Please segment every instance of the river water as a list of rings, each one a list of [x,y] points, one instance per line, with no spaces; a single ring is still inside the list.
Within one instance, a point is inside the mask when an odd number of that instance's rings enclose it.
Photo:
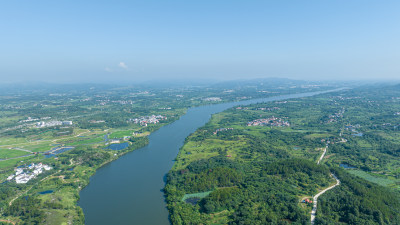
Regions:
[[[235,106],[289,99],[316,95],[331,91],[324,91],[322,92],[315,92],[271,97],[262,99],[256,99],[244,101],[202,106],[189,109],[180,119],[153,132],[149,137],[149,144],[142,148],[129,153],[110,163],[99,169],[94,176],[90,177],[90,183],[80,193],[80,200],[77,204],[82,208],[85,215],[85,220],[87,225],[133,224],[142,225],[166,225],[170,224],[164,196],[162,190],[165,185],[165,176],[172,167],[179,150],[183,145],[186,137],[208,122],[212,114],[218,113]],[[341,89],[331,90],[336,91]]]

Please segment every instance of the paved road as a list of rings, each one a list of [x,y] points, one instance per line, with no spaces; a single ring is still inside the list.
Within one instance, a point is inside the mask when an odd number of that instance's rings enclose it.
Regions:
[[[315,219],[317,208],[317,200],[319,196],[323,194],[327,191],[334,188],[335,187],[339,185],[340,185],[340,180],[333,174],[330,175],[335,178],[336,182],[337,183],[323,190],[313,197],[313,208],[311,214],[311,224],[313,225],[315,221]]]
[[[317,200],[319,196],[323,194],[327,191],[334,188],[335,187],[339,185],[340,185],[340,181],[335,175],[331,173],[331,176],[336,179],[336,184],[333,185],[323,190],[317,194],[313,197],[313,208],[311,212],[311,224],[314,225],[315,221],[316,214],[317,208]],[[324,157],[327,151],[328,147],[328,145],[326,145],[326,148],[325,148],[323,153],[317,163],[319,165],[322,160]]]
[[[327,151],[328,145],[326,145],[326,146],[323,153],[317,163],[317,165],[319,165],[321,161],[324,157]]]

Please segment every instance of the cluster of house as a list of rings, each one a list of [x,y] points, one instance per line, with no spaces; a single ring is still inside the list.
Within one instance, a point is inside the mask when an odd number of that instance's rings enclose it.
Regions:
[[[345,126],[346,131],[347,130],[350,130],[354,132],[356,132],[356,130],[354,129],[362,127],[358,124],[354,125],[349,125],[351,124]]]
[[[160,120],[166,120],[167,118],[167,117],[160,115],[153,115],[149,116],[145,116],[137,118],[127,120],[130,122],[132,122],[136,124],[140,124],[142,126],[147,126],[149,124],[154,124],[159,123]]]
[[[89,97],[84,99],[79,100],[80,102],[84,102],[92,100],[93,99]]]
[[[311,205],[312,201],[313,200],[307,199],[300,201],[303,203],[310,203]]]
[[[242,110],[248,110],[248,107],[238,107],[235,109],[240,110],[244,109]]]
[[[289,127],[290,125],[291,124],[287,121],[284,121],[283,119],[272,116],[273,117],[262,119],[258,119],[251,121],[247,123],[247,126],[264,126],[281,127],[285,127],[285,126]]]
[[[350,131],[354,134],[350,134],[353,136],[363,136],[363,133],[356,130],[357,129],[361,127],[359,124],[355,124],[357,125],[347,125],[346,124],[345,129]]]
[[[383,128],[398,129],[398,127],[400,126],[399,124],[395,125],[397,124],[388,123],[384,123],[380,126]],[[374,127],[378,127],[378,125],[373,125]]]
[[[207,101],[219,101],[223,100],[219,97],[207,97],[209,98],[205,98],[202,100]]]
[[[218,128],[220,129],[216,129],[213,133],[215,135],[219,132],[229,130],[233,130],[233,128]]]
[[[343,118],[343,113],[344,115],[345,109],[343,108],[338,112],[328,116],[329,118],[327,122],[328,123],[330,123],[337,122],[337,118]]]
[[[101,123],[105,123],[105,120],[91,120],[88,122],[92,123],[96,123],[94,124]]]
[[[269,111],[273,111],[281,109],[278,107],[272,107],[270,108],[258,108],[255,110]]]
[[[15,169],[15,174],[10,175],[7,179],[9,181],[15,179],[16,183],[20,184],[25,183],[34,178],[43,172],[43,170],[50,170],[53,168],[49,166],[41,163],[36,164],[32,163],[26,167],[20,167]]]
[[[400,115],[400,112],[396,112],[396,113],[393,114],[395,115]]]
[[[49,127],[56,126],[72,126],[73,124],[73,122],[71,121],[50,121],[46,122],[42,121],[41,122],[37,122],[36,125],[37,128]]]
[[[346,143],[347,141],[347,139],[343,138],[339,137],[341,138],[338,138],[334,137],[336,138],[322,139],[321,138],[321,142],[328,144],[342,143]]]
[[[300,85],[300,88],[314,88],[324,86],[322,85],[312,84],[308,84],[306,85]]]
[[[29,117],[25,120],[18,121],[20,122],[18,123],[22,123],[35,121],[39,120],[39,118],[35,118]]]
[[[350,97],[337,96],[334,98],[338,98],[340,100],[347,100],[358,99],[362,98],[360,96]]]
[[[44,120],[51,119],[51,117],[47,117],[37,118],[27,117],[27,118],[26,120],[22,120],[17,123],[23,123],[32,122],[40,120]]]
[[[102,99],[104,100],[95,100],[100,103],[98,104],[102,106],[109,104],[107,103],[114,103],[122,105],[125,105],[129,104],[131,105],[135,102],[131,100],[106,100]]]
[[[1,105],[2,105],[4,109],[20,109],[23,107],[16,105],[18,106],[10,105],[4,105],[0,104]]]

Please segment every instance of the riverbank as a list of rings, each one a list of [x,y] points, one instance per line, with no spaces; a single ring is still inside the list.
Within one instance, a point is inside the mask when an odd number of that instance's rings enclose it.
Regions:
[[[168,208],[172,224],[196,224],[200,223],[219,224],[237,223],[258,224],[265,224],[278,223],[283,220],[292,222],[309,223],[309,215],[312,205],[298,201],[303,196],[312,196],[319,190],[324,190],[333,180],[327,167],[319,165],[311,160],[323,158],[326,153],[326,145],[318,139],[310,139],[309,135],[313,132],[320,132],[311,130],[304,132],[305,128],[296,122],[297,118],[289,115],[286,111],[297,112],[287,106],[291,102],[299,102],[295,99],[286,101],[278,99],[270,102],[234,107],[212,116],[208,123],[198,129],[186,139],[167,178],[167,184],[165,190]],[[249,126],[249,122],[263,118],[272,118],[277,121],[290,121],[290,123],[266,123]],[[321,151],[325,146],[324,150],[321,158]]]
[[[7,218],[16,223],[23,221],[26,222],[40,221],[44,224],[60,224],[65,223],[84,224],[84,215],[81,208],[77,204],[79,201],[79,194],[82,189],[89,184],[91,175],[92,177],[98,169],[106,166],[117,159],[127,154],[148,144],[148,135],[163,126],[170,124],[180,117],[187,110],[181,110],[183,113],[176,117],[172,117],[166,122],[155,124],[150,126],[127,129],[87,130],[83,132],[79,130],[74,134],[69,137],[58,138],[53,140],[39,140],[31,144],[45,146],[51,143],[52,148],[60,148],[57,146],[75,146],[67,151],[54,152],[52,155],[34,154],[24,167],[33,163],[37,164],[42,163],[50,165],[52,169],[25,184],[16,184],[13,182],[5,182],[2,186],[1,192],[9,191],[6,201],[8,207],[3,212],[3,218]],[[107,141],[103,140],[104,134],[111,134],[115,141],[116,138],[124,139],[125,143],[129,143],[127,148],[115,150],[106,149]],[[36,213],[36,217],[31,217],[27,212],[24,217],[15,216],[20,214],[22,204],[29,211]],[[132,136],[128,139],[124,138],[128,133]],[[132,131],[141,134],[139,135],[132,135]]]
[[[126,224],[130,223],[143,224],[170,224],[168,217],[169,214],[166,208],[163,190],[165,186],[165,176],[174,164],[178,153],[188,135],[194,132],[209,121],[211,115],[235,106],[267,101],[278,101],[286,99],[310,96],[321,92],[311,93],[279,96],[263,99],[256,99],[248,101],[208,105],[189,109],[188,112],[175,122],[163,127],[149,136],[149,145],[135,151],[122,157],[117,161],[99,169],[91,179],[89,184],[86,188],[82,190],[79,204],[83,209],[86,216],[86,224],[102,224],[115,223]],[[98,204],[101,198],[102,205]],[[118,218],[111,220],[108,218]]]

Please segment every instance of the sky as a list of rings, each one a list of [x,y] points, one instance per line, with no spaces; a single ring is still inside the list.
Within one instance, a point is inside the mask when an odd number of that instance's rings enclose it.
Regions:
[[[313,80],[352,79],[400,79],[400,0],[375,1],[365,0],[336,0],[332,1],[310,0],[262,0],[207,0],[195,1],[181,0],[79,1],[72,0],[48,1],[21,0],[0,2],[0,83],[15,82],[132,82],[148,80],[185,79],[215,79],[220,80],[276,77]]]

